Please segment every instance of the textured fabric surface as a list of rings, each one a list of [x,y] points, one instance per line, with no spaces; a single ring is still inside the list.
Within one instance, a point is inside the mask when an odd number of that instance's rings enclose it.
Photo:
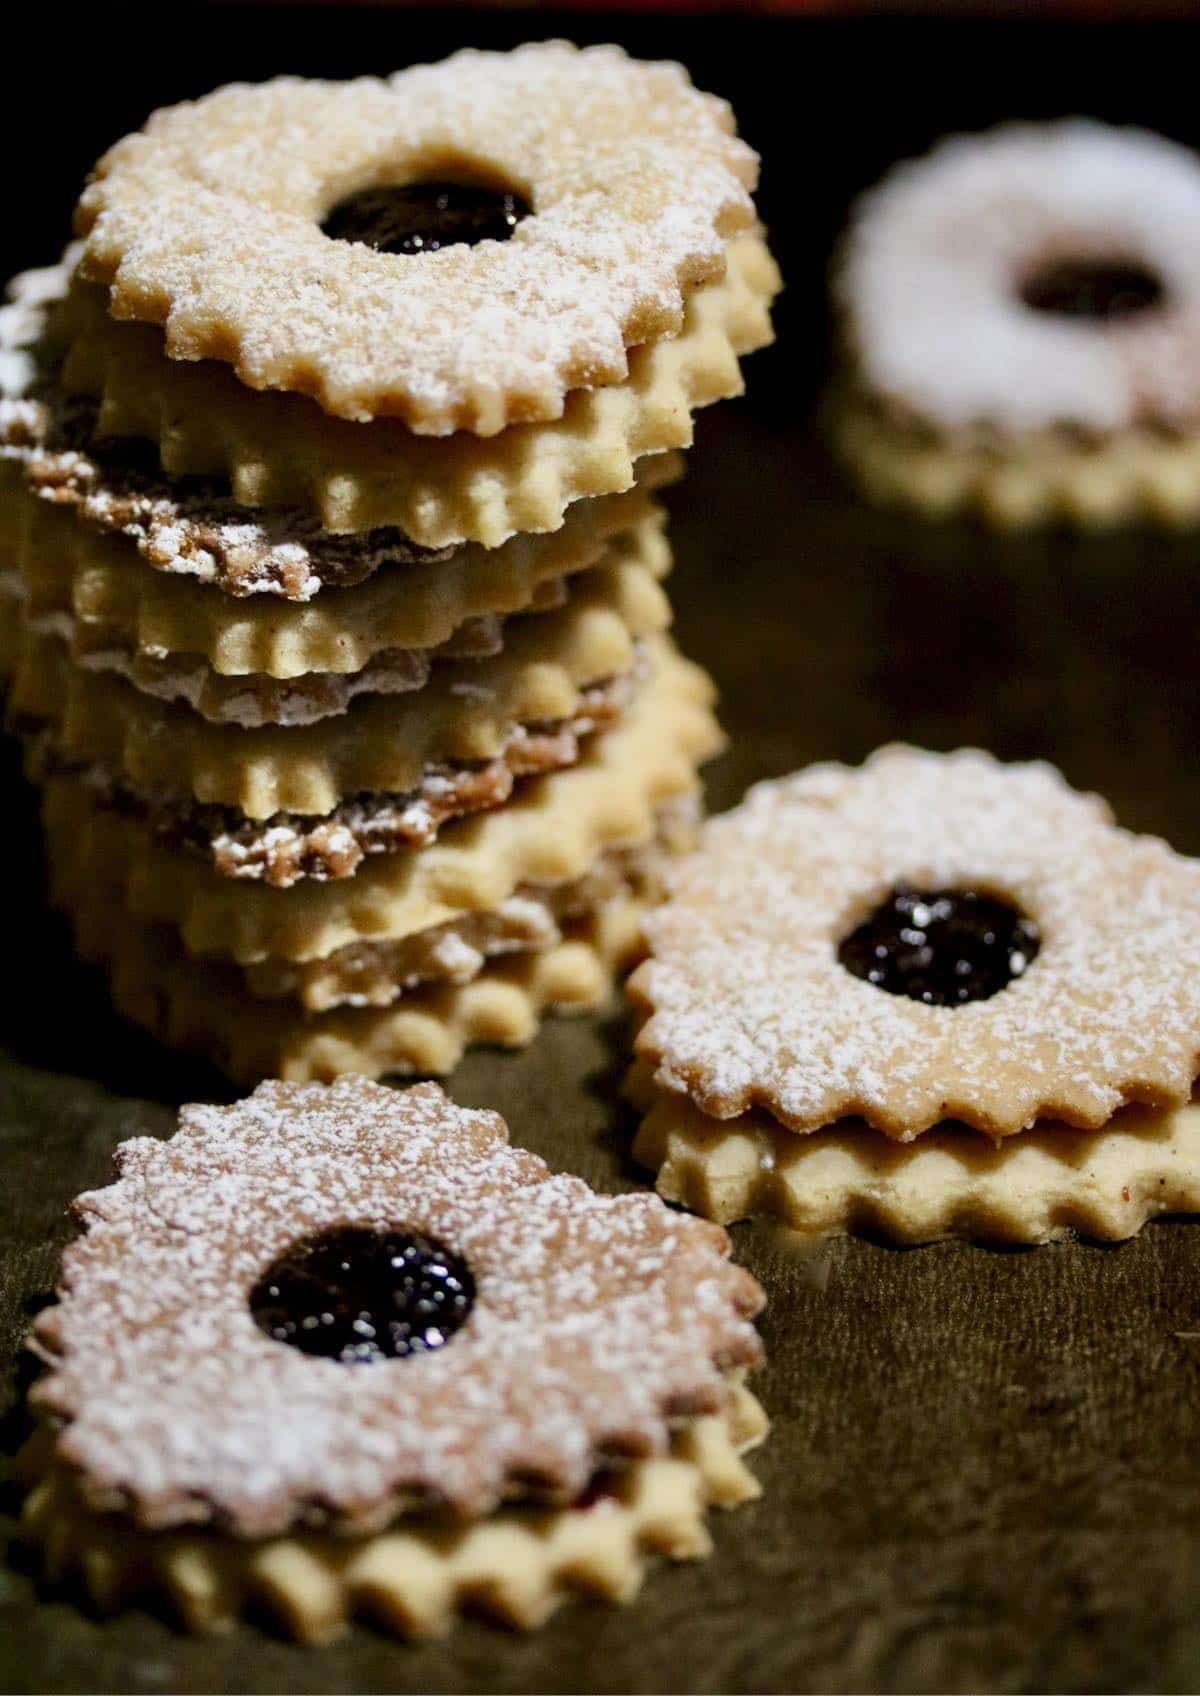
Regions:
[[[42,1602],[15,1563],[0,1569],[0,1688],[8,1691],[359,1692],[1180,1691],[1200,1689],[1200,1224],[1164,1223],[1114,1250],[1074,1243],[1010,1253],[954,1245],[901,1251],[854,1241],[802,1260],[768,1227],[735,1226],[735,1252],[767,1286],[767,1368],[752,1381],[774,1424],[754,1464],[764,1499],[717,1523],[715,1556],[692,1570],[658,1572],[629,1611],[573,1605],[527,1641],[465,1623],[446,1642],[410,1651],[360,1629],[331,1651],[301,1651],[246,1628],[214,1641],[190,1641],[136,1611],[99,1626],[62,1601]],[[730,806],[749,783],[821,758],[855,761],[896,735],[935,748],[982,741],[1003,758],[1051,757],[1077,787],[1103,790],[1123,823],[1200,853],[1196,536],[994,537],[861,511],[809,449],[806,422],[821,361],[822,264],[851,193],[943,129],[982,127],[1014,112],[1094,111],[1197,138],[1194,37],[1113,27],[1080,43],[1071,26],[835,23],[725,16],[661,22],[511,11],[419,28],[387,7],[356,8],[352,44],[320,9],[263,8],[255,26],[255,55],[241,55],[230,30],[196,31],[187,68],[148,97],[144,55],[104,56],[113,99],[94,101],[95,66],[111,20],[100,10],[78,56],[43,53],[32,97],[71,100],[70,163],[10,173],[17,208],[7,270],[56,252],[63,207],[85,162],[159,96],[180,97],[231,75],[329,69],[333,41],[345,70],[555,29],[686,57],[698,82],[728,95],[765,160],[763,208],[787,277],[777,349],[750,364],[750,398],[701,418],[687,482],[672,498],[679,645],[716,674],[732,744],[708,783],[713,806]],[[0,1016],[0,1354],[6,1407],[19,1393],[15,1345],[53,1279],[68,1198],[105,1178],[112,1144],[133,1133],[167,1134],[178,1101],[220,1097],[216,1075],[165,1058],[110,1018],[97,979],[71,965],[64,932],[41,907],[30,802],[9,801],[10,918]],[[503,1111],[517,1141],[608,1190],[644,1182],[628,1158],[635,1118],[618,1102],[630,1037],[614,1022],[556,1023],[520,1056],[475,1056],[451,1080],[454,1099]],[[903,71],[851,100],[867,64],[895,62]],[[16,758],[3,758],[6,797],[18,782]],[[8,1419],[2,1449],[19,1441],[19,1419]]]
[[[8,1690],[891,1691],[1066,1689],[1194,1691],[1200,1679],[1200,1466],[1200,1223],[1168,1222],[1115,1249],[1073,1242],[1021,1253],[951,1245],[902,1252],[859,1240],[801,1257],[782,1231],[759,1223],[734,1227],[735,1252],[766,1285],[768,1367],[753,1380],[775,1428],[757,1463],[764,1499],[716,1525],[716,1555],[695,1570],[658,1573],[629,1611],[573,1605],[527,1642],[467,1622],[442,1644],[403,1651],[362,1629],[331,1650],[304,1653],[250,1629],[199,1643],[138,1612],[98,1625],[61,1600],[40,1603],[17,1562],[0,1579],[0,1687]],[[825,756],[856,760],[895,729],[932,746],[985,740],[1007,758],[1047,753],[1075,784],[1107,792],[1122,822],[1200,850],[1200,808],[1186,752],[1200,734],[1200,702],[1178,682],[1181,653],[1164,636],[1189,614],[1195,585],[1183,542],[1133,540],[975,542],[965,570],[961,535],[857,512],[806,458],[798,491],[795,450],[735,411],[701,436],[695,475],[677,499],[680,640],[717,673],[732,744],[709,783],[712,805],[729,806],[750,781]],[[108,1150],[125,1135],[168,1133],[179,1100],[222,1098],[222,1081],[126,1032],[106,1010],[97,980],[71,963],[63,931],[31,899],[15,936],[22,972],[8,983],[0,1080],[0,1335],[10,1400],[21,1386],[13,1355],[32,1308],[51,1289],[67,1200],[106,1177]],[[616,1019],[555,1025],[521,1056],[476,1055],[450,1081],[454,1099],[504,1112],[515,1140],[605,1189],[640,1183],[628,1154],[636,1117],[619,1101],[630,1031]],[[807,572],[786,577],[779,535],[755,533],[763,514],[794,510],[805,495]],[[22,887],[39,887],[31,805],[20,808],[11,861]],[[743,621],[731,637],[725,583],[736,560]],[[4,1434],[10,1450],[23,1429],[14,1413]]]

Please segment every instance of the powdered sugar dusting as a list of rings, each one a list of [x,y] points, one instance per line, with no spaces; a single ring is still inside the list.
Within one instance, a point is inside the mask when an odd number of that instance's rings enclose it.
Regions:
[[[365,791],[348,798],[323,815],[277,812],[262,820],[250,819],[236,807],[201,802],[176,790],[133,782],[104,766],[75,757],[52,730],[27,731],[31,768],[39,778],[73,773],[99,805],[145,819],[151,831],[179,851],[205,859],[224,877],[288,888],[308,878],[319,882],[353,876],[366,857],[431,844],[446,821],[496,809],[509,800],[519,779],[569,767],[581,757],[584,739],[615,725],[633,697],[637,676],[627,676],[582,691],[579,714],[550,724],[514,726],[500,754],[495,759],[455,764],[436,760],[427,762],[415,788],[399,793]],[[0,593],[7,581],[0,575]]]
[[[120,452],[63,444],[89,432],[94,403],[52,395],[33,414],[27,402],[25,417],[8,422],[0,410],[0,451],[23,459],[27,486],[42,500],[75,508],[81,519],[96,528],[125,535],[154,569],[212,584],[235,598],[261,594],[307,603],[323,588],[352,586],[385,568],[443,562],[456,550],[421,548],[393,526],[344,535],[323,530],[317,518],[292,507],[260,509],[243,506],[224,493],[218,479],[170,480],[156,470],[122,463]]]
[[[4,291],[4,304],[0,306],[0,420],[8,410],[28,418],[31,411],[29,403],[21,401],[37,377],[36,362],[31,351],[43,332],[48,308],[65,290],[68,263],[77,257],[77,250],[69,249],[67,258],[59,265],[20,272],[10,280]]]
[[[854,1113],[903,1141],[943,1119],[957,1118],[995,1135],[1011,1134],[1043,1116],[1095,1127],[1130,1099],[1175,1105],[1188,1100],[1200,1055],[1200,865],[1155,840],[1117,829],[1101,800],[1074,792],[1044,763],[1006,766],[973,749],[946,756],[888,747],[859,770],[825,764],[753,789],[741,807],[705,826],[701,850],[675,874],[673,899],[646,921],[653,957],[631,980],[633,994],[652,1011],[637,1047],[656,1062],[659,1084],[688,1094],[707,1114],[726,1119],[761,1104],[795,1130],[812,1130]],[[925,889],[968,888],[1008,897],[1039,924],[1042,949],[1026,973],[993,998],[957,1007],[933,1007],[883,992],[840,966],[836,946],[888,893],[902,883]]]
[[[256,1537],[314,1520],[362,1531],[418,1499],[442,1500],[471,1517],[489,1512],[509,1488],[534,1479],[569,1495],[580,1493],[602,1454],[662,1452],[671,1419],[724,1405],[721,1372],[755,1362],[761,1350],[750,1320],[763,1299],[754,1279],[729,1263],[723,1231],[673,1214],[650,1195],[600,1196],[508,1143],[498,1115],[457,1109],[435,1084],[397,1092],[347,1077],[328,1087],[267,1083],[234,1107],[186,1106],[173,1140],[133,1139],[118,1150],[119,1181],[76,1202],[86,1233],[65,1255],[62,1302],[39,1320],[37,1336],[52,1365],[33,1398],[68,1421],[58,1446],[92,1506],[124,1505],[146,1526],[210,1520]],[[299,1237],[344,1224],[425,1231],[467,1259],[478,1296],[466,1325],[440,1351],[359,1368],[302,1354],[263,1335],[250,1314],[246,1296],[263,1269]]]
[[[323,816],[276,813],[264,821],[251,820],[237,809],[142,789],[94,766],[85,769],[81,778],[105,803],[147,818],[151,829],[181,850],[208,859],[220,875],[286,889],[305,879],[323,881],[353,876],[365,857],[432,843],[447,820],[495,809],[509,800],[518,779],[572,766],[580,758],[584,739],[617,723],[634,693],[634,675],[583,690],[577,715],[548,725],[514,725],[501,754],[492,760],[459,763],[429,761],[416,788],[399,794],[365,792],[348,799]],[[55,750],[52,739],[43,746],[47,769],[69,770],[74,762]]]
[[[1190,427],[1200,418],[1200,164],[1192,152],[1146,132],[1075,120],[1043,125],[1011,124],[984,135],[945,140],[924,159],[903,164],[859,202],[835,279],[851,346],[869,390],[935,427],[957,429],[978,425],[1021,431],[1067,424],[1104,434],[1139,424]],[[1166,284],[1165,306],[1116,323],[1063,320],[1027,308],[1019,287],[1039,264],[1062,259],[1126,260],[1143,264]]]
[[[756,156],[735,138],[727,105],[694,90],[678,64],[633,62],[619,49],[549,42],[503,54],[463,51],[440,64],[342,84],[283,78],[255,87],[232,84],[195,103],[165,109],[107,153],[79,204],[83,277],[112,284],[113,315],[164,323],[168,352],[177,357],[230,359],[246,384],[311,393],[329,413],[356,420],[393,413],[422,434],[495,433],[513,421],[557,418],[570,388],[625,380],[628,346],[679,331],[686,288],[723,273],[723,239],[751,222]],[[456,160],[518,190],[534,207],[508,240],[403,256],[327,239],[319,225],[331,206],[352,188],[452,173]]]

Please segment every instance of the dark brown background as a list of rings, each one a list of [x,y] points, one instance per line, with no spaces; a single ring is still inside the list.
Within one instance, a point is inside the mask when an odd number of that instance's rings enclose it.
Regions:
[[[103,145],[158,104],[236,76],[385,69],[454,47],[564,30],[687,58],[699,81],[730,96],[767,163],[762,202],[789,279],[776,349],[755,359],[748,399],[702,419],[688,483],[674,495],[679,637],[719,678],[733,749],[712,769],[712,804],[730,805],[750,780],[826,756],[856,760],[888,737],[945,747],[979,741],[1007,756],[1045,755],[1112,798],[1125,822],[1200,852],[1197,784],[1200,543],[1195,536],[1004,539],[863,512],[830,474],[808,423],[827,359],[822,267],[849,197],[889,162],[955,127],[1078,110],[1149,124],[1196,143],[1194,27],[908,22],[397,14],[373,9],[107,8],[35,15],[26,66],[10,64],[0,122],[6,171],[5,270],[53,256],[81,173]],[[721,1522],[713,1561],[657,1575],[628,1611],[573,1606],[529,1641],[466,1624],[446,1644],[410,1650],[361,1630],[330,1651],[304,1652],[247,1629],[215,1642],[188,1641],[142,1613],[98,1625],[62,1601],[41,1601],[18,1564],[0,1574],[0,1687],[12,1691],[1195,1690],[1200,1683],[1200,1225],[1170,1222],[1115,1250],[1073,1243],[1022,1254],[951,1245],[901,1253],[871,1242],[840,1243],[808,1259],[768,1226],[738,1227],[735,1249],[767,1284],[770,1364],[758,1384],[776,1428],[758,1463],[765,1500]],[[10,1406],[4,1448],[20,1439],[20,1336],[52,1286],[68,1198],[105,1178],[113,1143],[135,1132],[169,1133],[177,1102],[223,1091],[205,1067],[167,1058],[112,1020],[95,979],[73,966],[62,929],[44,911],[31,807],[8,760],[9,919],[0,1087],[0,1342]],[[459,1100],[501,1108],[517,1139],[607,1188],[642,1182],[627,1160],[630,1127],[615,1094],[628,1036],[616,1020],[555,1025],[520,1057],[474,1056],[452,1081]]]

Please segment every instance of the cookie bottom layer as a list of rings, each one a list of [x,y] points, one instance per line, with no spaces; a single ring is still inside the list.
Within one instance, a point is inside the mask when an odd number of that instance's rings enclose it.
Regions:
[[[859,393],[838,394],[830,406],[830,431],[835,451],[873,502],[911,507],[938,517],[969,512],[1002,529],[1060,522],[1093,529],[1142,520],[1172,527],[1192,525],[1200,516],[1200,434],[1175,434],[1143,428],[1091,440],[1063,428],[1007,437],[993,433],[937,434],[905,426]]]
[[[637,673],[581,691],[576,715],[547,724],[517,727],[500,757],[472,763],[427,764],[416,787],[400,795],[365,792],[321,816],[281,812],[261,821],[249,818],[234,808],[180,799],[152,788],[148,794],[112,774],[101,764],[76,762],[62,753],[52,730],[34,731],[28,738],[27,776],[37,785],[57,776],[76,775],[100,805],[144,821],[153,835],[170,848],[211,866],[220,876],[286,889],[305,879],[328,881],[352,876],[367,857],[432,844],[442,825],[505,805],[519,779],[539,776],[577,764],[585,739],[615,727],[634,693]]]
[[[1126,1108],[1098,1132],[1047,1124],[996,1144],[964,1126],[933,1129],[911,1144],[896,1144],[856,1121],[801,1136],[786,1130],[760,1110],[723,1122],[708,1118],[685,1097],[659,1089],[643,1064],[630,1075],[628,1093],[646,1115],[635,1138],[634,1158],[656,1172],[659,1194],[723,1225],[755,1213],[770,1214],[803,1234],[819,1237],[869,1230],[906,1244],[958,1237],[1022,1244],[1042,1243],[1075,1233],[1102,1240],[1126,1240],[1157,1214],[1200,1211],[1200,1104],[1172,1111]]]
[[[432,985],[412,991],[388,1007],[345,1007],[306,1016],[295,1004],[267,1001],[250,994],[237,967],[187,957],[170,930],[138,922],[111,900],[89,900],[59,885],[54,898],[71,915],[78,954],[107,968],[113,1004],[122,1015],[170,1047],[205,1055],[237,1081],[252,1083],[271,1076],[297,1082],[328,1082],[347,1072],[368,1076],[448,1074],[472,1045],[520,1048],[534,1039],[544,1015],[592,1012],[609,1002],[618,975],[641,957],[643,903],[631,896],[610,900],[598,911],[563,925],[561,942],[544,950],[492,960],[469,983]]]
[[[763,1440],[769,1426],[760,1404],[744,1386],[733,1385],[728,1413],[694,1421],[676,1434],[670,1455],[640,1462],[605,1477],[582,1505],[557,1509],[506,1507],[478,1525],[461,1528],[421,1519],[361,1540],[305,1532],[264,1542],[241,1541],[218,1532],[158,1533],[141,1530],[118,1517],[98,1516],[81,1504],[68,1473],[45,1458],[45,1445],[36,1436],[26,1452],[25,1470],[36,1479],[24,1506],[22,1529],[51,1585],[76,1580],[95,1608],[109,1613],[145,1597],[164,1601],[189,1632],[229,1628],[246,1609],[265,1610],[287,1634],[307,1643],[327,1642],[360,1616],[397,1635],[419,1637],[444,1633],[460,1611],[478,1611],[511,1626],[534,1630],[573,1592],[625,1603],[636,1593],[644,1577],[646,1556],[703,1559],[712,1548],[704,1517],[709,1506],[733,1507],[758,1497],[760,1488],[740,1457]]]
[[[468,914],[394,942],[362,941],[318,960],[297,964],[267,960],[244,968],[245,984],[256,997],[296,999],[309,1014],[339,1007],[389,1006],[425,984],[448,983],[463,985],[475,979],[491,959],[557,946],[572,927],[599,913],[630,901],[653,906],[663,899],[669,859],[693,846],[697,832],[696,808],[687,817],[678,809],[667,809],[660,817],[658,835],[646,844],[605,852],[582,877],[559,884],[522,886],[493,910]]]

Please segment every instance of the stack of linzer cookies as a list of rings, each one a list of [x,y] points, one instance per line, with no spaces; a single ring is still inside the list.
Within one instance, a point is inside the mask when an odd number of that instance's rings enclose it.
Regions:
[[[119,1008],[173,1043],[208,1051],[236,1076],[446,1071],[470,1042],[526,1042],[547,1010],[594,1007],[637,951],[641,911],[658,895],[665,858],[692,844],[700,766],[719,747],[709,680],[671,645],[662,486],[677,475],[696,409],[740,391],[739,357],[767,343],[777,276],[749,199],[757,167],[722,102],[695,92],[679,68],[553,43],[339,85],[283,79],[163,111],[103,158],[76,212],[77,243],[59,267],[18,278],[5,314],[3,449],[4,647],[11,719],[27,738],[30,770],[41,785],[54,897],[71,916],[80,952],[106,965]]]

